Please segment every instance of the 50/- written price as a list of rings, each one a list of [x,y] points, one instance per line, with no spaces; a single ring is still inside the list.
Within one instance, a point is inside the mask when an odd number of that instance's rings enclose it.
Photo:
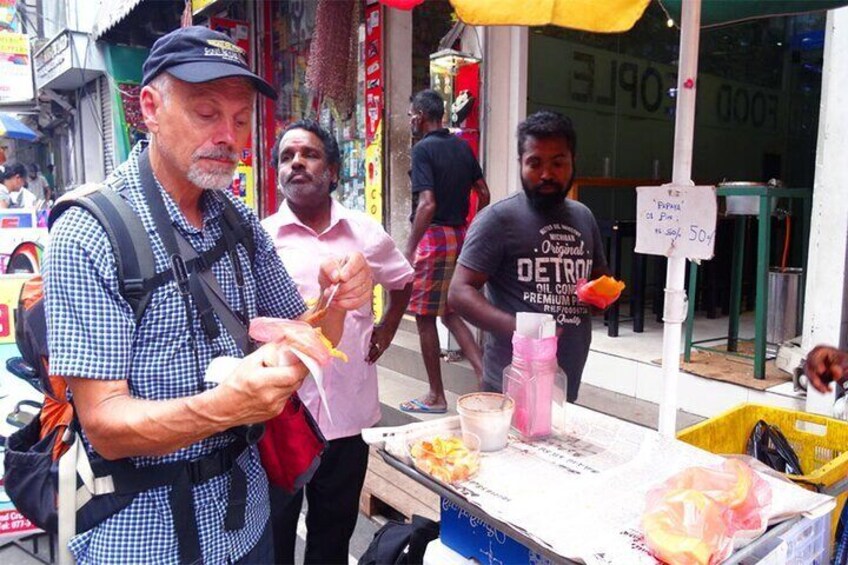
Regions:
[[[696,225],[690,225],[689,227],[687,240],[702,243],[711,244],[715,235],[715,230],[711,231],[708,231]],[[655,234],[668,237],[672,237],[674,241],[684,236],[683,228],[679,226],[676,227],[660,228],[653,229]]]

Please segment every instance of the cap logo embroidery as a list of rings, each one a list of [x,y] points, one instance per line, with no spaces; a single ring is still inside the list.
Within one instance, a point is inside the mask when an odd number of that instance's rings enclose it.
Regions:
[[[204,56],[216,57],[243,65],[246,65],[245,59],[238,52],[228,51],[206,47],[204,50]]]
[[[223,50],[232,51],[236,52],[243,57],[246,53],[244,49],[228,41],[211,39],[206,41],[208,44]]]

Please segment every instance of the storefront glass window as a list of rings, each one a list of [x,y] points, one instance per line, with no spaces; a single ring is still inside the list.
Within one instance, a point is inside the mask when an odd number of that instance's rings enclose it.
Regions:
[[[726,180],[768,180],[776,177],[791,186],[812,186],[823,50],[824,13],[749,21],[745,23],[701,30],[698,95],[693,174],[695,182],[714,183]],[[648,179],[667,179],[671,177],[679,29],[667,26],[667,15],[654,2],[631,31],[623,34],[593,34],[552,27],[531,29],[528,90],[528,111],[546,108],[558,110],[574,119],[579,139],[578,176]]]

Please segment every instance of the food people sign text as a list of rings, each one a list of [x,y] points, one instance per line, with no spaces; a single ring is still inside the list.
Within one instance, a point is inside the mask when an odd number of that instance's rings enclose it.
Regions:
[[[635,252],[646,254],[709,260],[713,257],[717,211],[715,187],[709,186],[686,186],[664,185],[662,186],[637,187],[637,223]]]

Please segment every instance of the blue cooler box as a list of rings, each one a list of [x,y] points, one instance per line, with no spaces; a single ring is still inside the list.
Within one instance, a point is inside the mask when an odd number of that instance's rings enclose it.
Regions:
[[[442,497],[440,516],[440,539],[444,545],[467,558],[472,558],[484,565],[501,563],[508,564],[518,563],[551,564],[550,560],[538,554],[494,527],[480,520],[446,499]]]

